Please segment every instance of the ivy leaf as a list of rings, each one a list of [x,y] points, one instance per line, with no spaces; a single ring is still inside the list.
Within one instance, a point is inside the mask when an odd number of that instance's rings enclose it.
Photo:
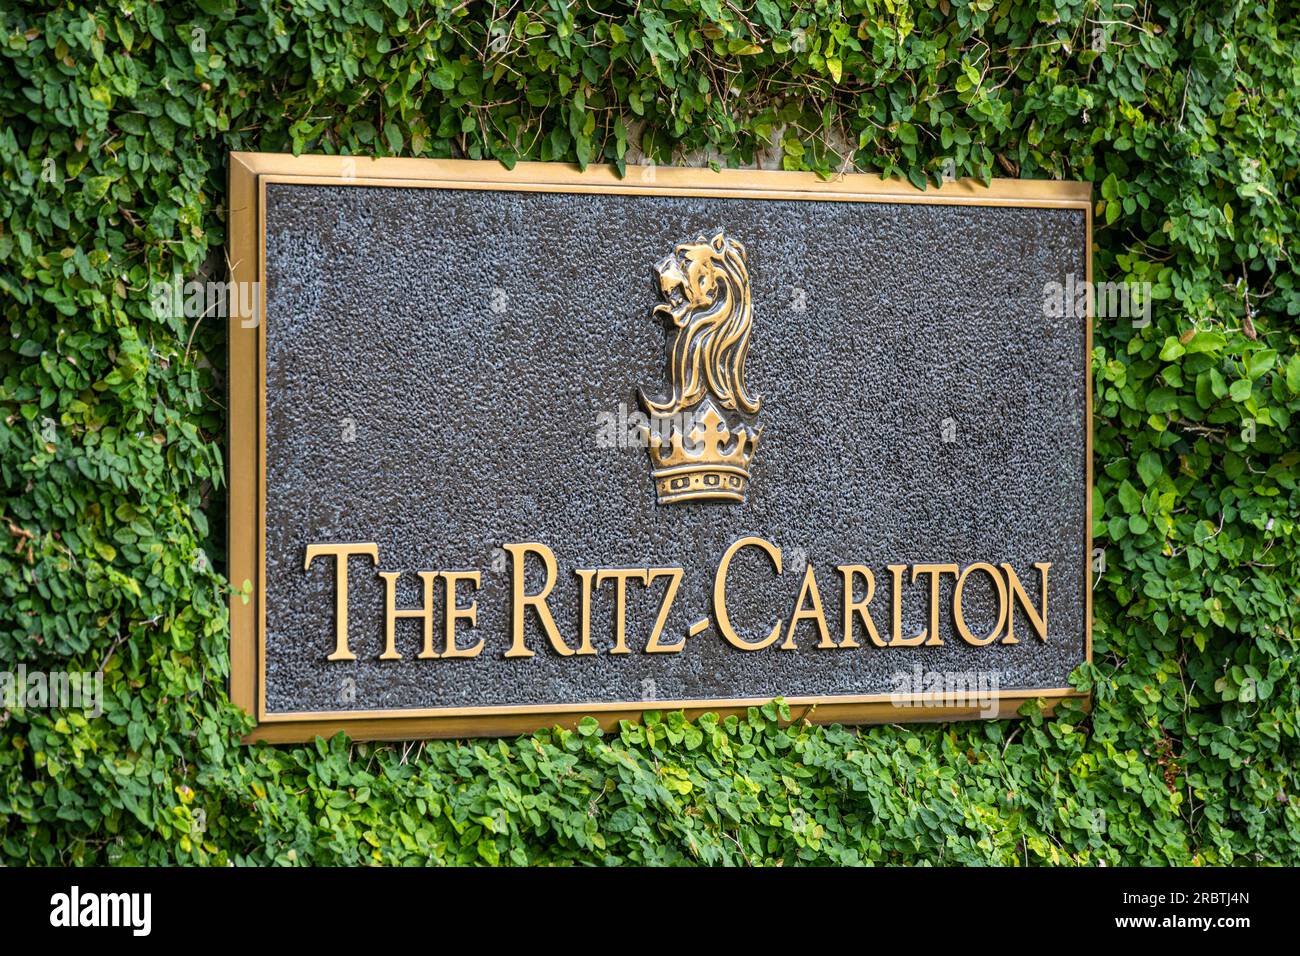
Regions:
[[[1117,493],[1118,499],[1125,512],[1131,515],[1141,511],[1142,501],[1142,496],[1127,479],[1120,483]]]
[[[1137,466],[1138,473],[1146,486],[1151,487],[1163,472],[1163,467],[1160,457],[1152,451],[1147,451],[1140,456]]]

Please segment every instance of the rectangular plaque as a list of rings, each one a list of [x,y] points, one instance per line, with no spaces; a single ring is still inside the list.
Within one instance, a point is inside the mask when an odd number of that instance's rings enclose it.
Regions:
[[[514,733],[594,715],[606,726],[650,709],[732,712],[780,696],[814,721],[891,722],[1009,716],[1028,699],[1073,697],[1068,675],[1090,655],[1090,298],[1090,186],[1063,182],[952,183],[928,190],[860,174],[825,182],[808,173],[630,167],[622,179],[611,168],[497,163],[233,153],[230,161],[232,305],[230,345],[230,555],[233,699],[257,717],[256,739],[291,742],[343,729],[358,739]]]

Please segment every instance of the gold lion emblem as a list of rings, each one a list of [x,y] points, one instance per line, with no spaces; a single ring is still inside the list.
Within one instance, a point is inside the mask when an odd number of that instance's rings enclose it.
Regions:
[[[641,391],[641,399],[651,418],[648,443],[659,504],[708,499],[744,501],[750,477],[749,467],[761,430],[747,420],[759,412],[762,398],[750,392],[745,380],[745,368],[753,322],[747,252],[740,242],[719,230],[711,239],[703,235],[677,244],[671,254],[654,265],[662,302],[654,307],[654,314],[668,319],[671,336],[667,368],[670,393],[660,401]]]

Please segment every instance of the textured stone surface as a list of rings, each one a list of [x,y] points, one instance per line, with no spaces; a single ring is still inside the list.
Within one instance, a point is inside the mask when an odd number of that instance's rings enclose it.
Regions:
[[[1084,272],[1084,218],[1078,210],[274,185],[267,187],[267,707],[270,712],[888,693],[892,675],[919,662],[929,670],[996,670],[1002,689],[1060,687],[1084,655],[1086,355],[1081,320],[1043,317],[1043,284]],[[502,659],[509,644],[509,574],[493,570],[493,551],[506,542],[543,541],[555,551],[562,572],[551,603],[562,632],[576,644],[578,595],[573,567],[679,565],[687,571],[663,640],[676,643],[707,612],[714,568],[729,542],[751,533],[782,546],[788,566],[779,579],[754,551],[736,560],[729,592],[740,632],[756,638],[790,610],[800,583],[799,552],[814,563],[834,635],[841,616],[836,563],[865,563],[877,573],[874,620],[888,630],[890,563],[1008,561],[1036,596],[1035,561],[1051,561],[1049,640],[1042,644],[1020,617],[1018,646],[967,647],[942,614],[944,647],[817,650],[813,627],[801,628],[798,651],[739,652],[708,629],[678,654],[641,654],[659,597],[629,586],[629,656],[612,656],[611,589],[597,592],[592,623],[597,656],[559,658],[530,623],[532,659]],[[644,448],[599,446],[597,413],[637,407],[638,386],[661,390],[666,336],[651,310],[657,300],[650,267],[676,242],[721,226],[748,247],[755,317],[747,380],[763,398],[763,432],[747,504],[656,505]],[[460,642],[487,641],[477,660],[418,661],[419,622],[398,622],[399,662],[381,662],[383,586],[366,560],[351,562],[352,664],[325,661],[333,645],[333,560],[302,570],[308,542],[374,541],[380,546],[380,570],[403,570],[398,605],[418,604],[418,569],[479,569],[478,624]],[[968,616],[979,633],[991,626],[991,589],[979,578],[968,589]],[[911,635],[926,623],[926,583],[905,589],[904,628]],[[942,441],[943,419],[952,419],[956,441]]]

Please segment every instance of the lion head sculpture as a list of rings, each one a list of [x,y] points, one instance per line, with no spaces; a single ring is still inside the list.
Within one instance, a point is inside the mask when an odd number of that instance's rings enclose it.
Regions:
[[[641,393],[648,411],[660,416],[673,415],[692,407],[710,393],[724,408],[750,414],[758,413],[762,399],[748,392],[745,382],[745,367],[752,324],[752,312],[746,250],[741,243],[719,231],[710,240],[703,235],[677,244],[672,254],[655,265],[662,301],[653,311],[670,319],[675,332],[670,349],[668,373],[672,392],[664,401],[656,401]]]

